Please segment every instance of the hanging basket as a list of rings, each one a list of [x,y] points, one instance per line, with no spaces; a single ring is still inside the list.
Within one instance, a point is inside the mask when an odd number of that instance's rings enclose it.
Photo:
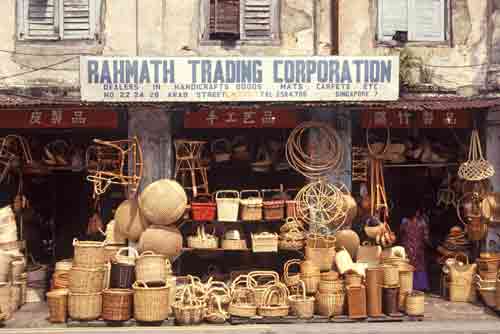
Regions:
[[[483,156],[479,134],[477,130],[473,130],[471,136],[469,151],[468,160],[460,165],[458,172],[459,177],[466,180],[471,181],[480,181],[491,177],[495,174],[495,170],[492,164],[487,161]]]

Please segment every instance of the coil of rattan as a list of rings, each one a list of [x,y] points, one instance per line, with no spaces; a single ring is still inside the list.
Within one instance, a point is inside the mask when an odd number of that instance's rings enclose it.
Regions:
[[[344,157],[344,145],[337,133],[334,129],[326,124],[319,122],[304,122],[295,128],[291,133],[287,141],[285,152],[287,160],[291,167],[304,176],[311,179],[318,179],[323,177],[329,173],[338,171],[343,163]]]

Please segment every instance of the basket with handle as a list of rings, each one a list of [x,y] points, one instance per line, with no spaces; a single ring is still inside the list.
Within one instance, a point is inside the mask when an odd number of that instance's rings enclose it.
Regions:
[[[167,258],[163,255],[155,253],[151,251],[144,251],[136,260],[135,271],[137,280],[147,282],[164,281],[168,278],[167,267],[167,263],[170,263]]]
[[[330,317],[333,316],[341,315],[344,313],[345,303],[345,292],[325,293],[317,292],[315,297],[316,299],[316,312],[321,315]]]
[[[199,299],[193,294],[189,285],[182,289],[179,295],[180,297],[172,306],[175,318],[177,324],[182,325],[192,325],[201,323],[203,320],[206,306],[203,300]]]
[[[230,291],[226,284],[224,282],[216,281],[211,282],[207,283],[208,288],[207,307],[205,318],[206,321],[213,323],[222,323],[226,321],[229,317],[229,313],[227,311],[227,306],[231,300]]]
[[[217,211],[217,219],[222,222],[236,222],[238,219],[239,208],[240,202],[240,195],[238,191],[234,190],[221,190],[216,192],[215,199],[216,197]]]
[[[298,259],[292,259],[287,261],[284,265],[283,276],[283,280],[284,282],[288,287],[296,285],[300,283],[300,273],[291,274],[290,271],[290,267],[294,265],[300,265],[302,261]]]
[[[188,247],[192,248],[201,249],[213,249],[218,247],[218,243],[219,239],[216,236],[206,233],[205,226],[198,226],[196,235],[188,237],[187,241],[188,243]]]
[[[480,181],[489,178],[495,174],[495,170],[492,164],[487,161],[484,157],[482,151],[480,139],[478,131],[474,129],[471,135],[471,139],[469,149],[468,160],[459,166],[458,174],[460,178],[470,181]]]
[[[279,220],[284,219],[285,213],[285,199],[279,199],[267,198],[263,195],[264,199],[263,204],[263,218],[268,221]],[[275,190],[262,190],[263,194],[270,193],[279,193]]]
[[[68,296],[69,290],[65,289],[60,289],[52,291],[46,293],[49,312],[49,321],[52,323],[62,323],[66,322],[67,318]]]
[[[297,293],[296,295],[289,295],[288,300],[290,307],[290,313],[302,319],[308,319],[313,317],[314,313],[315,302],[315,298],[306,295],[305,285],[303,281],[299,280],[298,284]]]
[[[121,247],[117,252],[114,258],[116,262],[120,264],[135,265],[135,262],[139,255],[136,249],[132,247]]]
[[[104,268],[93,269],[87,268],[76,267],[72,267],[69,277],[69,288],[71,292],[76,293],[97,293],[102,291],[104,287],[104,279],[105,273]]]
[[[264,232],[259,233],[252,233],[251,235],[252,247],[252,251],[256,253],[259,252],[278,252],[278,236],[276,233]]]
[[[107,289],[103,291],[102,318],[107,321],[125,321],[129,320],[132,316],[133,302],[133,297],[134,291],[130,289]]]
[[[304,248],[306,238],[303,229],[297,227],[293,227],[287,231],[283,232],[279,235],[278,248],[285,250],[300,250]]]
[[[257,307],[255,303],[255,299],[254,290],[247,288],[240,288],[232,290],[231,297],[231,301],[228,308],[229,315],[240,317],[252,317],[257,315]]]
[[[258,308],[258,315],[266,317],[284,317],[288,315],[289,311],[289,307],[288,302],[289,292],[286,286],[282,283],[279,282],[274,285],[267,287],[262,298],[263,300],[262,304]]]
[[[104,254],[104,242],[86,241],[79,241],[76,239],[73,240],[74,252],[73,265],[78,267],[93,268],[100,268],[104,265],[105,261]]]
[[[168,317],[169,307],[171,303],[169,291],[170,287],[166,281],[151,283],[147,283],[143,281],[136,281],[133,285],[134,294],[133,298],[134,302],[134,318],[138,321],[150,322],[163,321]]]
[[[112,261],[116,255],[116,253],[122,248],[126,246],[124,245],[114,245],[106,244],[104,247],[104,262],[107,263]]]
[[[279,283],[279,276],[277,272],[273,271],[253,271],[248,274],[247,283],[247,288],[252,289],[254,293],[255,303],[258,308],[264,303],[264,295],[266,290],[269,286],[273,286]],[[277,302],[277,296],[276,299],[271,302]]]
[[[76,320],[86,320],[86,321],[98,319],[101,315],[102,311],[102,293],[79,293],[69,292],[68,297],[68,313],[70,318]]]
[[[262,220],[263,215],[262,210],[263,204],[263,200],[260,191],[256,190],[242,190],[240,193],[240,205],[241,219],[244,221],[258,221]]]
[[[192,219],[196,221],[212,221],[216,219],[217,207],[213,195],[199,195],[191,201],[191,211]]]

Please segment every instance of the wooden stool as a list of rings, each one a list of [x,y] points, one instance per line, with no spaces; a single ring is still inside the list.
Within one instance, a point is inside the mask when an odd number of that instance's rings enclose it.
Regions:
[[[201,160],[201,155],[203,148],[206,143],[205,141],[177,140],[174,143],[176,154],[176,164],[174,178],[180,182],[186,191],[192,191],[193,197],[195,197],[199,194],[209,194],[209,185],[208,181],[207,168],[202,165]],[[202,193],[198,193],[198,188],[202,189]],[[191,179],[189,183],[187,179]],[[199,178],[201,182],[197,182]]]

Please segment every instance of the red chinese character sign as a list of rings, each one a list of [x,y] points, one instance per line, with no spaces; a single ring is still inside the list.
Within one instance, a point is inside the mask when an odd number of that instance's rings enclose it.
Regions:
[[[102,111],[88,110],[51,110],[21,111],[9,110],[1,111],[1,117],[0,128],[7,129],[40,128],[104,128],[111,129],[118,128],[118,116],[117,112],[109,110]]]
[[[272,109],[256,110],[237,108],[224,110],[212,109],[204,109],[194,112],[185,112],[184,123],[184,128],[294,128],[298,123],[296,111],[278,110]]]
[[[456,111],[432,111],[428,110],[411,112],[412,111],[394,110],[379,110],[375,111],[367,111],[362,113],[361,123],[363,128],[409,128],[413,127],[420,128],[468,128],[472,127],[472,120],[471,115],[469,112],[462,110]]]

